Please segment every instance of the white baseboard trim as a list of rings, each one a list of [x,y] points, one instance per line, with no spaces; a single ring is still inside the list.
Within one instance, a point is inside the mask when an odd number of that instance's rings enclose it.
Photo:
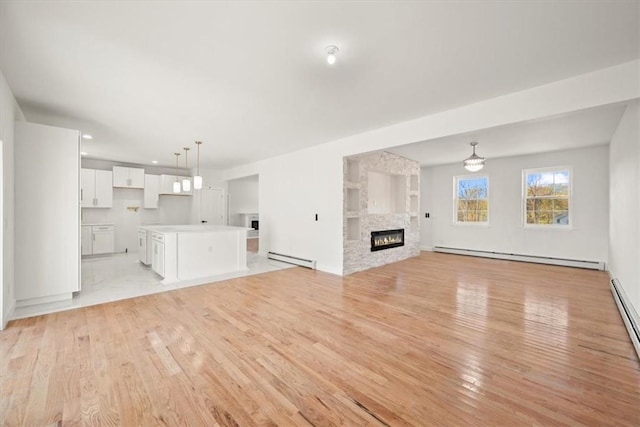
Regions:
[[[15,299],[11,301],[11,304],[6,312],[2,313],[4,314],[4,318],[2,320],[2,326],[1,324],[0,330],[4,330],[6,327],[9,320],[13,318],[15,311],[16,305],[16,301]]]
[[[631,341],[639,358],[640,358],[640,317],[627,296],[624,290],[617,279],[611,277],[611,273],[609,271],[610,282],[610,286],[613,297],[629,335]]]
[[[601,270],[605,270],[605,263],[600,261],[593,261],[569,259],[518,254],[499,252],[476,250],[435,246],[432,251],[462,255],[474,256],[499,259],[537,263],[564,266],[592,269]]]
[[[433,247],[421,246],[420,245],[420,250],[423,251],[433,251],[434,249]]]
[[[15,307],[19,308],[24,307],[40,304],[50,303],[55,302],[68,300],[72,299],[73,295],[72,293],[65,293],[63,294],[53,295],[49,296],[20,300],[16,301]]]

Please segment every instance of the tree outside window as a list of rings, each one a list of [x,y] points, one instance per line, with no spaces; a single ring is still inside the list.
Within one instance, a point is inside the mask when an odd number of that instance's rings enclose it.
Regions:
[[[525,225],[555,225],[566,226],[570,225],[570,170],[566,168],[548,169],[527,170],[523,171],[525,202]]]
[[[465,176],[460,176],[455,178],[455,215],[454,222],[459,223],[488,223],[488,213],[489,201],[488,197],[489,185],[489,180],[487,176],[475,176],[471,177]]]

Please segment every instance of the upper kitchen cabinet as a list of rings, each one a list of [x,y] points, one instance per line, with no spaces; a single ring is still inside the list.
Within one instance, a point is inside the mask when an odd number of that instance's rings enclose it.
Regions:
[[[145,185],[145,176],[144,169],[140,168],[123,167],[119,166],[113,166],[113,187],[124,188],[133,188],[144,189]]]
[[[86,169],[81,169],[81,206],[84,208],[111,208],[113,203],[112,171]]]
[[[191,183],[190,190],[185,192],[182,186],[182,182],[184,179],[188,179],[192,182],[192,178],[190,177],[171,175],[164,175],[160,175],[160,190],[159,194],[164,195],[176,195],[189,196],[193,195],[193,183]],[[180,192],[178,193],[173,191],[175,181],[177,180],[180,184]]]

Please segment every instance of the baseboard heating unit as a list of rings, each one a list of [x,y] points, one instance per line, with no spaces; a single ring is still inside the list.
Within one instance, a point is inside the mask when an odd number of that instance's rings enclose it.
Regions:
[[[288,255],[281,254],[273,252],[267,252],[267,258],[287,263],[293,264],[312,269],[316,269],[316,261],[300,258]]]
[[[640,359],[640,317],[630,303],[625,293],[617,279],[610,280],[612,294],[617,305],[624,323],[628,331],[630,338],[638,356]]]
[[[527,255],[499,252],[486,251],[434,246],[434,252],[439,252],[463,255],[519,261],[546,264],[600,270],[605,270],[605,263],[597,261],[590,261],[549,257]]]

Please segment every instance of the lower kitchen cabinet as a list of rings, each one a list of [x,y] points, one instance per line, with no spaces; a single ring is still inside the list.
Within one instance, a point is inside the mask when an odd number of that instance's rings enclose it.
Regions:
[[[81,226],[81,256],[88,255],[92,255],[92,238],[93,240],[92,231],[92,226]]]
[[[113,253],[115,252],[114,229],[114,225],[104,225],[86,225],[82,226],[82,255],[92,255]]]

